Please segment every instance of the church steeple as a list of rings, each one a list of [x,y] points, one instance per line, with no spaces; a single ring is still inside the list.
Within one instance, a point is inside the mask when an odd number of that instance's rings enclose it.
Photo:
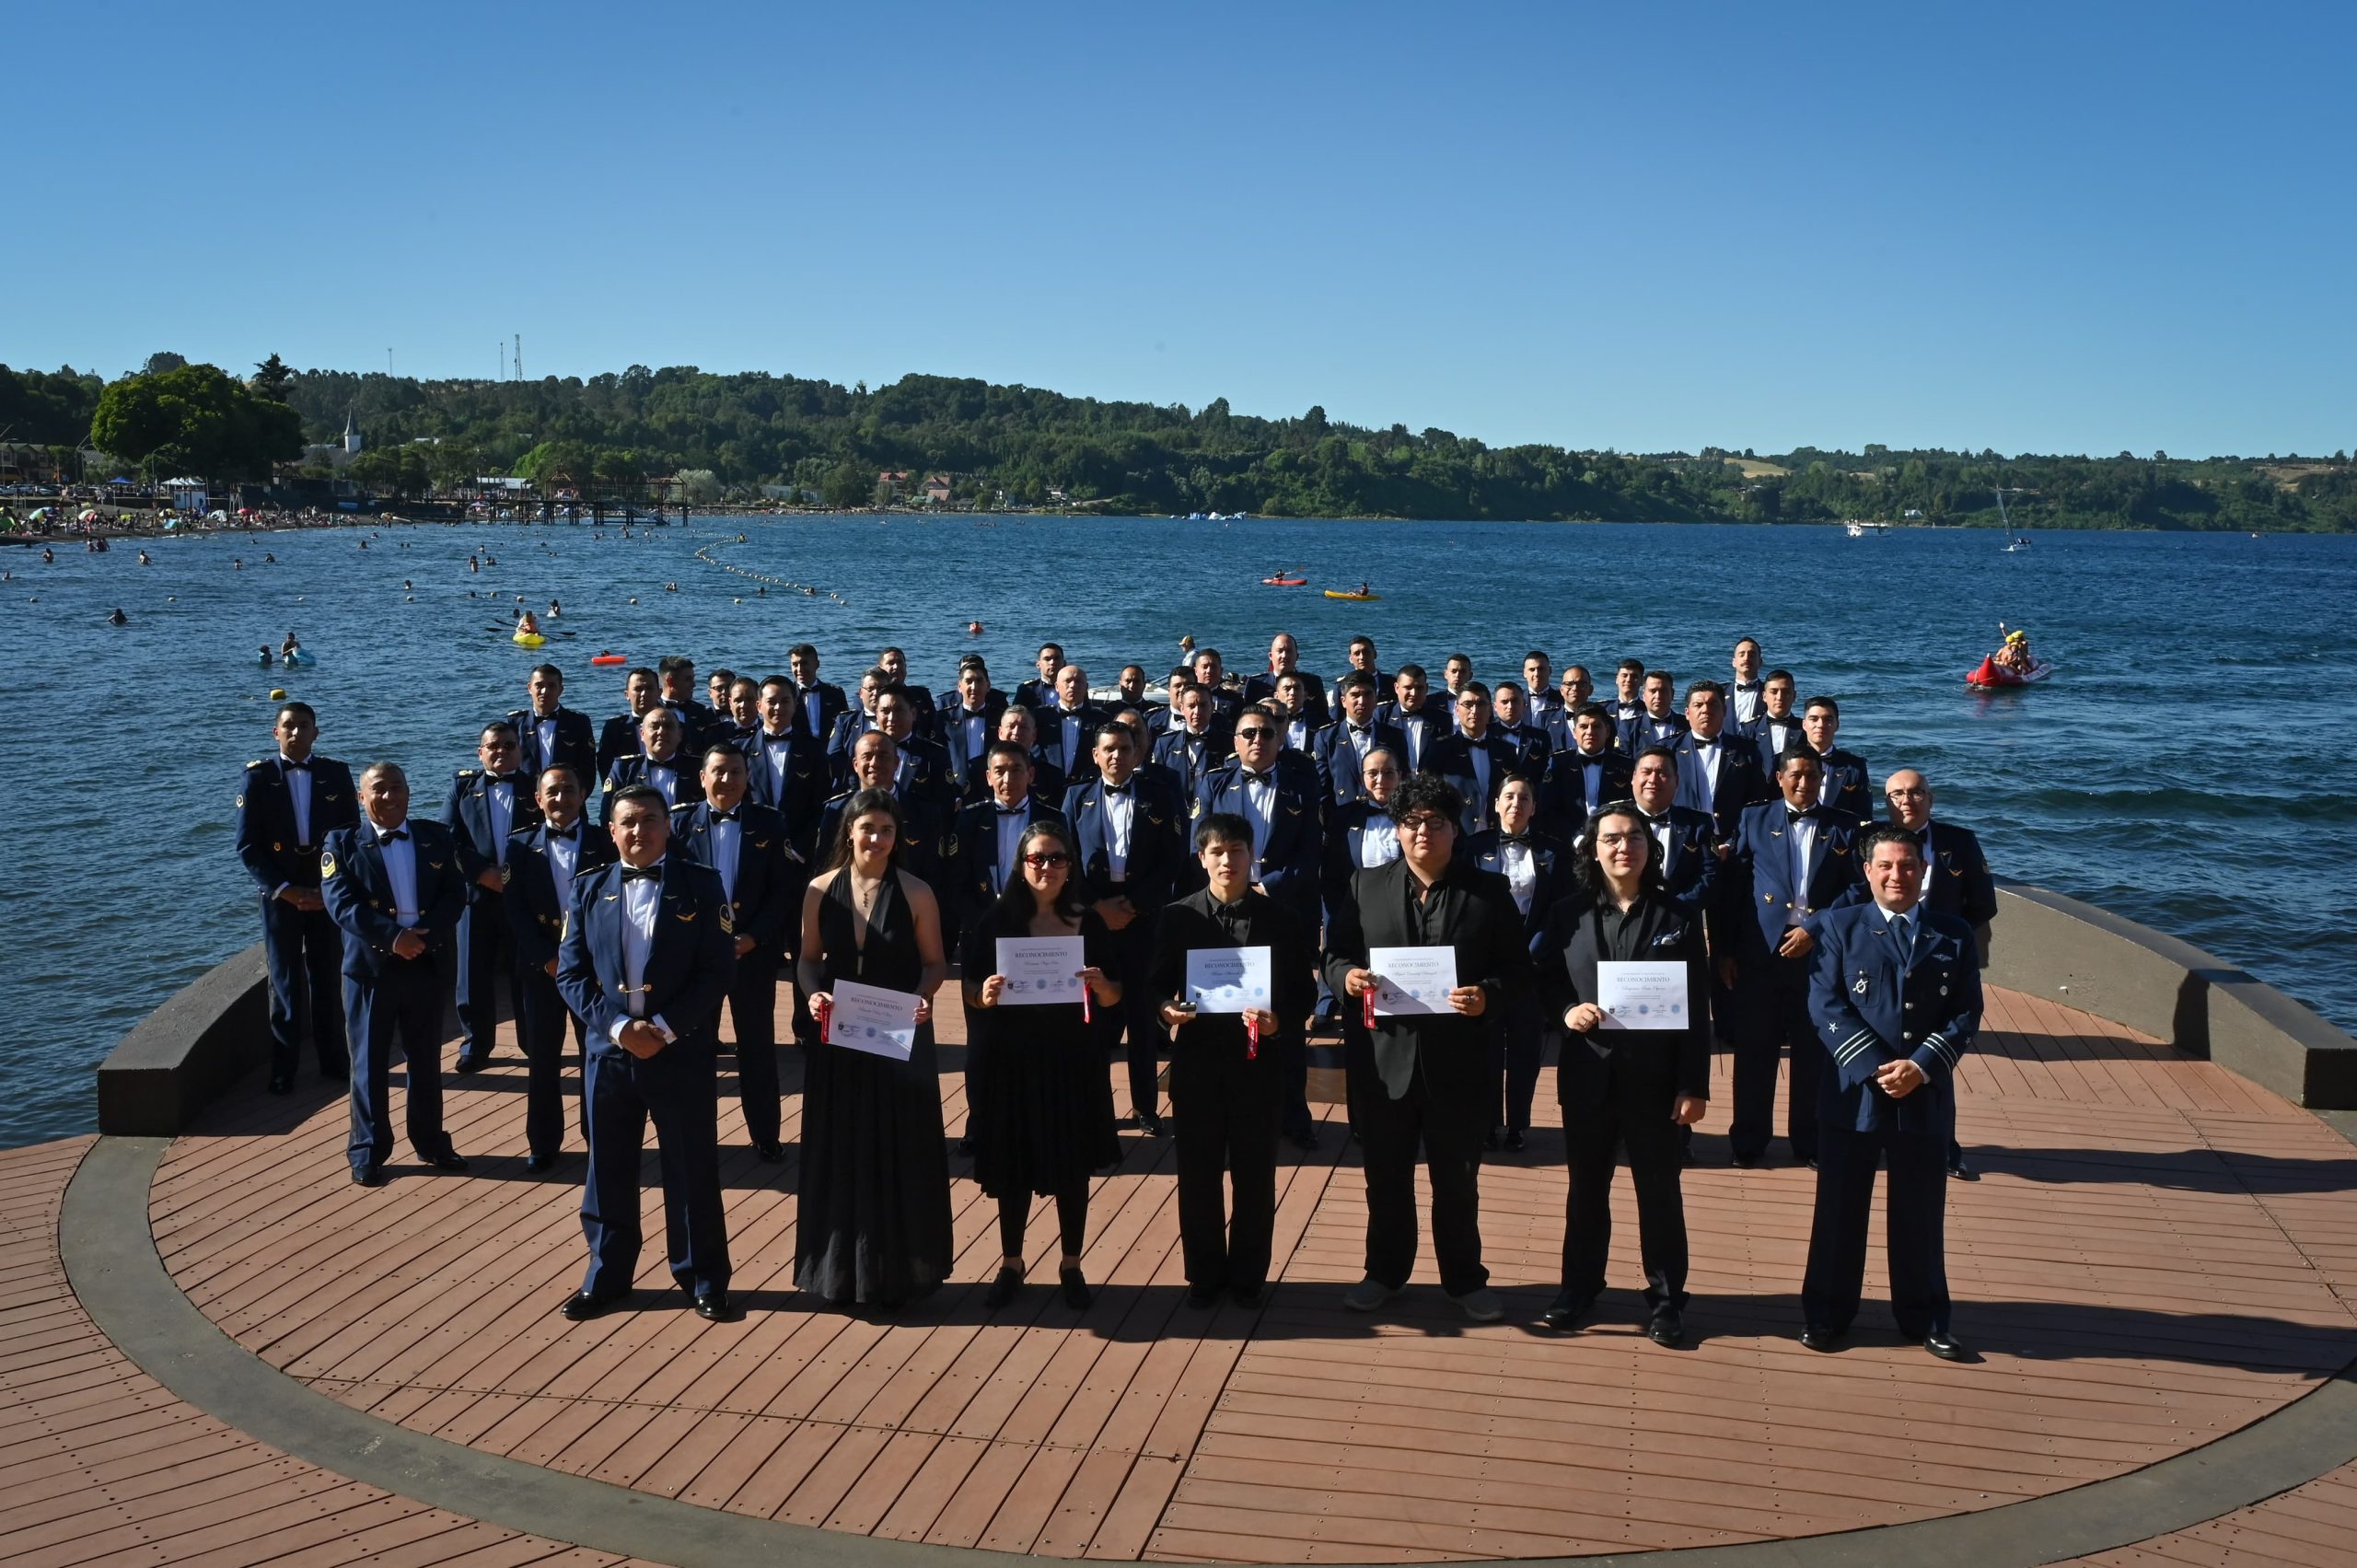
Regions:
[[[348,409],[346,424],[343,436],[343,449],[347,457],[358,454],[362,449],[362,439],[353,412]]]

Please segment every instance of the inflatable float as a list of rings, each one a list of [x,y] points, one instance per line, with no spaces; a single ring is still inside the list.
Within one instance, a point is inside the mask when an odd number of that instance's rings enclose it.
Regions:
[[[315,665],[316,661],[313,656],[303,650],[298,649],[281,655],[282,663],[290,668],[307,668]]]
[[[2051,672],[2053,667],[2042,662],[2035,663],[2027,673],[2016,672],[1995,664],[1992,656],[1985,656],[1980,665],[1966,677],[1968,686],[1980,690],[2001,690],[2020,688],[2044,680]]]
[[[627,663],[626,656],[610,653],[601,653],[590,658],[591,665],[599,667],[619,666]]]

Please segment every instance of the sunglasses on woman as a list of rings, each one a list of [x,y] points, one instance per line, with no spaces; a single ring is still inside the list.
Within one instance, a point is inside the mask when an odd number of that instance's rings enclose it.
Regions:
[[[1062,867],[1071,865],[1071,856],[1062,852],[1030,853],[1023,856],[1024,863],[1028,866],[1037,869]]]

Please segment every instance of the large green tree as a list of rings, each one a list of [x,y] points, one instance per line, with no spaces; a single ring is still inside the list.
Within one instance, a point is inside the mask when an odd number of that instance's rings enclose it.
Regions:
[[[300,457],[303,446],[299,415],[289,406],[255,396],[242,384],[211,365],[185,365],[156,374],[128,377],[108,386],[99,398],[88,433],[93,447],[135,465],[152,462],[157,470],[213,479],[266,477],[273,464]]]

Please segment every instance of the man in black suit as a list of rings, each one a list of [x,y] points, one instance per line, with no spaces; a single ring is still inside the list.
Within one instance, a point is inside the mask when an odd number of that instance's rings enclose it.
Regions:
[[[517,771],[518,743],[516,730],[503,720],[484,727],[479,738],[480,769],[459,770],[443,817],[470,881],[465,912],[459,923],[457,1003],[463,1035],[455,1070],[464,1074],[479,1071],[492,1060],[497,1015],[498,970],[506,968],[511,1018],[521,1027],[524,990],[505,902],[509,836],[537,821],[536,777]]]
[[[1551,753],[1541,792],[1542,826],[1567,844],[1577,844],[1592,812],[1601,805],[1630,797],[1631,761],[1613,748],[1614,726],[1607,710],[1591,703],[1577,709],[1567,732],[1568,744]]]
[[[1866,761],[1860,755],[1837,746],[1840,725],[1839,703],[1829,695],[1809,699],[1803,712],[1802,727],[1808,747],[1817,755],[1823,769],[1822,800],[1829,806],[1864,821],[1871,817],[1872,807]]]
[[[1323,691],[1297,671],[1289,671],[1276,678],[1272,695],[1259,703],[1277,714],[1283,729],[1282,745],[1306,758],[1310,757],[1316,737],[1324,726],[1308,716],[1306,705],[1307,694],[1315,690],[1318,694],[1322,712]]]
[[[1215,813],[1202,819],[1194,831],[1195,853],[1206,887],[1160,911],[1146,986],[1155,999],[1157,1023],[1172,1029],[1170,1089],[1177,1131],[1178,1187],[1182,1250],[1190,1307],[1209,1307],[1224,1290],[1248,1307],[1260,1301],[1270,1265],[1275,1206],[1275,1154],[1283,1091],[1272,1037],[1307,1011],[1315,945],[1311,930],[1294,913],[1253,888],[1252,825],[1232,814]],[[1267,1005],[1244,1013],[1205,1013],[1188,998],[1187,975],[1190,951],[1267,947],[1272,993]],[[1232,1215],[1221,1185],[1224,1169],[1233,1191]]]
[[[733,923],[736,969],[726,994],[737,1058],[740,1104],[747,1132],[764,1164],[784,1163],[775,1023],[778,976],[796,935],[804,880],[790,859],[784,819],[747,796],[748,761],[733,748],[716,745],[704,752],[702,771],[702,802],[677,807],[671,813],[669,841],[679,853],[718,875]]]
[[[1553,686],[1551,658],[1544,650],[1531,649],[1524,656],[1522,692],[1528,723],[1543,726],[1547,714],[1562,707],[1562,698]]]
[[[1060,801],[1068,784],[1062,769],[1046,756],[1039,743],[1039,723],[1034,709],[1012,702],[999,715],[997,738],[1021,745],[1032,761],[1032,792],[1043,799]],[[986,781],[981,793],[989,793]],[[971,795],[973,786],[970,781],[969,791]]]
[[[1062,804],[1080,862],[1073,873],[1111,935],[1114,952],[1109,970],[1123,987],[1122,1002],[1098,1021],[1109,1051],[1126,1041],[1130,1097],[1136,1123],[1157,1137],[1162,1132],[1156,1080],[1157,1056],[1164,1039],[1147,977],[1154,952],[1155,920],[1175,895],[1186,865],[1183,847],[1189,815],[1185,801],[1171,788],[1138,774],[1136,738],[1127,726],[1109,723],[1095,734],[1095,772],[1069,787]]]
[[[1300,674],[1301,691],[1297,700],[1287,704],[1295,714],[1307,724],[1312,731],[1324,727],[1330,720],[1326,687],[1319,678],[1299,670],[1298,644],[1291,633],[1280,632],[1271,638],[1267,673],[1253,676],[1246,681],[1244,697],[1247,703],[1258,703],[1276,695],[1278,679],[1288,674]]]
[[[682,731],[682,745],[692,751],[711,730],[723,722],[722,715],[696,694],[695,666],[692,657],[674,654],[659,659],[656,668],[661,688],[661,701],[679,716]]]
[[[309,703],[291,702],[280,705],[274,726],[277,755],[248,764],[238,797],[237,853],[261,892],[270,994],[271,1060],[268,1087],[272,1094],[291,1093],[306,1012],[321,1076],[332,1082],[348,1076],[349,1056],[340,975],[343,944],[319,892],[319,847],[329,831],[358,824],[357,794],[346,765],[316,754],[317,717]]]
[[[1183,691],[1193,684],[1191,670],[1183,665],[1172,668],[1167,674],[1165,703],[1146,706],[1143,711],[1149,745],[1158,741],[1160,738],[1179,722],[1178,711],[1178,700]]]
[[[468,875],[451,834],[443,825],[409,818],[410,788],[401,768],[382,761],[364,769],[357,784],[365,817],[359,824],[326,833],[320,854],[321,893],[327,911],[343,934],[346,1016],[352,1046],[351,1091],[352,1119],[346,1153],[354,1184],[381,1187],[393,1140],[389,1098],[390,1061],[397,1048],[406,1063],[405,1126],[412,1147],[432,1168],[465,1171],[443,1125],[439,1059],[443,997],[438,967],[447,957],[465,900]]]
[[[535,666],[528,678],[528,707],[510,712],[506,720],[517,730],[521,768],[535,775],[560,761],[573,766],[578,778],[594,777],[598,761],[598,740],[588,714],[562,706],[563,678],[560,668],[552,662]]]
[[[1677,805],[1678,772],[1675,755],[1669,749],[1655,747],[1640,755],[1631,772],[1628,786],[1654,840],[1655,864],[1660,867],[1663,892],[1698,921],[1708,919],[1717,910],[1723,857],[1716,852],[1720,842],[1713,820],[1702,812]]]
[[[1316,763],[1329,807],[1365,798],[1363,772],[1367,752],[1383,748],[1402,758],[1407,751],[1405,736],[1396,728],[1376,722],[1376,686],[1372,673],[1354,669],[1340,680],[1338,706],[1342,716],[1314,737],[1309,753]]]
[[[1225,670],[1221,654],[1216,648],[1205,647],[1195,652],[1190,659],[1195,684],[1210,694],[1213,721],[1233,722],[1242,708],[1241,683],[1233,679]]]
[[[841,687],[819,680],[820,656],[813,645],[801,642],[789,650],[789,666],[796,689],[797,707],[802,726],[822,748],[830,735],[835,722],[850,705]]]
[[[1528,956],[1515,902],[1502,877],[1452,863],[1463,803],[1446,782],[1425,773],[1404,780],[1392,801],[1403,857],[1387,867],[1358,873],[1328,935],[1324,978],[1345,1005],[1366,1006],[1381,977],[1368,966],[1374,947],[1448,947],[1454,949],[1456,985],[1446,995],[1446,1012],[1377,1013],[1368,1079],[1352,1098],[1357,1132],[1364,1145],[1368,1226],[1365,1276],[1343,1298],[1353,1310],[1376,1311],[1406,1284],[1418,1249],[1413,1170],[1421,1142],[1433,1191],[1432,1227],[1444,1291],[1475,1321],[1494,1321],[1504,1315],[1480,1255],[1478,1174],[1492,1080],[1484,1014],[1504,1004],[1527,977]]]
[[[1749,743],[1724,734],[1727,706],[1718,684],[1702,680],[1689,688],[1685,710],[1689,731],[1671,745],[1678,771],[1677,804],[1712,817],[1719,841],[1732,840],[1743,808],[1775,793],[1759,769],[1756,750]]]
[[[939,887],[951,829],[951,809],[935,796],[906,786],[900,779],[898,747],[882,730],[869,730],[853,746],[850,786],[829,800],[822,812],[814,865],[824,865],[831,854],[848,803],[863,789],[880,789],[894,795],[901,808],[903,820],[899,865],[933,886]],[[1026,712],[1011,705],[1009,714]]]
[[[536,798],[542,820],[511,835],[508,861],[511,871],[505,900],[524,1000],[517,1032],[528,1063],[526,1132],[528,1171],[538,1174],[552,1169],[562,1150],[563,1124],[563,1064],[565,1025],[570,1016],[577,1044],[586,1050],[583,1026],[564,1004],[554,984],[557,958],[575,878],[613,863],[611,837],[584,825],[585,785],[569,765],[559,763],[537,775]]]
[[[1469,835],[1489,828],[1496,784],[1516,769],[1520,755],[1512,744],[1491,734],[1492,712],[1491,694],[1485,683],[1469,680],[1453,700],[1457,731],[1425,747],[1419,771],[1447,780],[1463,802],[1464,816],[1458,826],[1460,833]]]
[[[648,668],[634,668],[625,677],[626,712],[607,719],[600,732],[597,748],[594,779],[600,783],[611,773],[614,764],[621,758],[640,752],[643,747],[640,730],[645,713],[659,704],[659,684],[655,671]]]
[[[1035,710],[1054,704],[1057,673],[1066,663],[1061,644],[1051,642],[1042,644],[1036,657],[1037,675],[1019,683],[1012,700],[1016,703]]]
[[[1623,722],[1621,732],[1622,749],[1632,758],[1651,746],[1673,746],[1688,726],[1684,718],[1677,712],[1674,676],[1665,668],[1647,671],[1643,683],[1643,708],[1634,719]]]
[[[1561,679],[1555,705],[1538,717],[1547,732],[1552,751],[1558,753],[1573,747],[1571,727],[1575,715],[1593,702],[1593,682],[1585,667],[1574,664],[1566,668]]]
[[[934,738],[935,707],[932,693],[923,686],[911,680],[904,651],[896,645],[888,645],[879,651],[876,667],[885,672],[888,685],[897,685],[905,688],[908,700],[915,710],[915,733]]]
[[[1643,689],[1646,669],[1641,660],[1630,656],[1620,660],[1615,669],[1615,693],[1603,703],[1616,724],[1615,745],[1633,758],[1634,749],[1630,743],[1635,723],[1645,712]]]

